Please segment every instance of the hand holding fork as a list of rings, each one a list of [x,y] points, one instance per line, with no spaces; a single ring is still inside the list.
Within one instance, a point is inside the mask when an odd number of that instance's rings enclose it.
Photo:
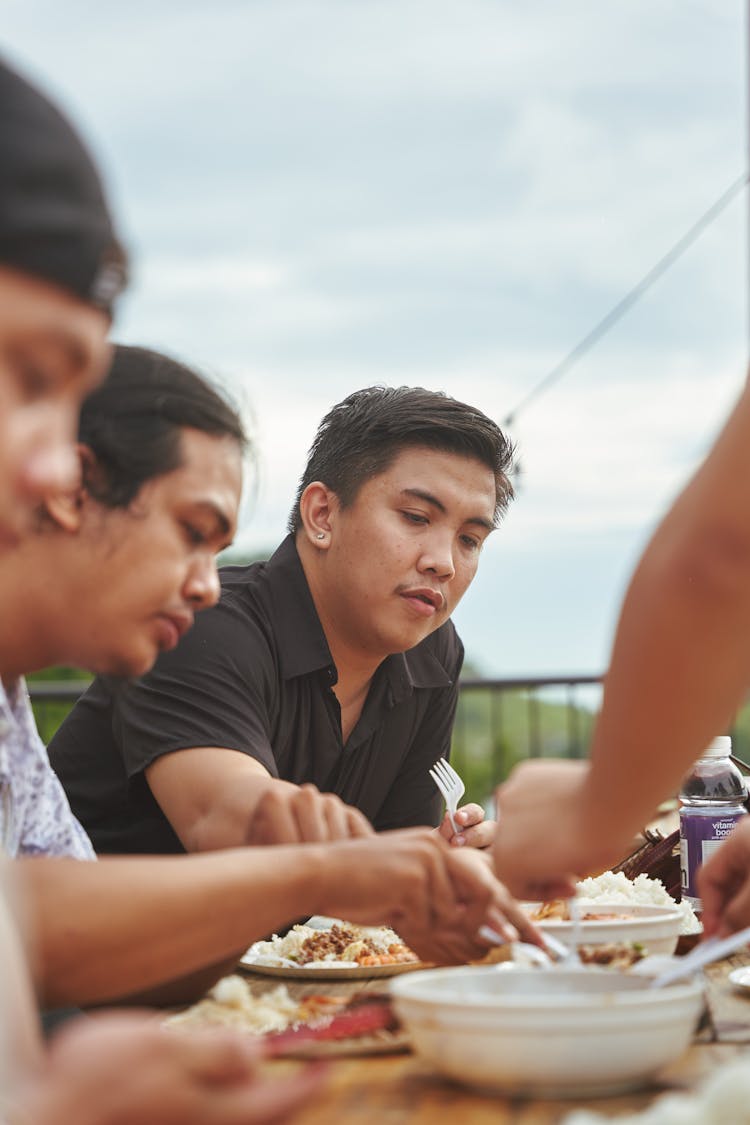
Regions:
[[[458,834],[460,830],[456,824],[455,815],[458,808],[458,803],[465,793],[465,785],[460,776],[447,760],[440,758],[429,771],[431,777],[444,799],[454,835]]]

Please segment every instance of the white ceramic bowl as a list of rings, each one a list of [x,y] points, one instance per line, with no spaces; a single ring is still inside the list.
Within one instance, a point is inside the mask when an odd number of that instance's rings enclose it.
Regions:
[[[588,902],[582,898],[579,903],[581,915],[605,916],[598,918],[588,918],[581,923],[582,941],[589,945],[599,945],[614,942],[636,942],[642,945],[646,954],[671,954],[675,950],[681,929],[682,917],[678,910],[656,905],[624,904],[608,904],[599,900]],[[573,943],[573,929],[571,921],[556,919],[545,919],[535,923],[543,933],[548,932],[570,947]]]
[[[396,1012],[412,1038],[417,1053],[448,1078],[492,1092],[555,1097],[614,1094],[638,1088],[687,1049],[702,1007],[702,984],[696,980],[652,990],[646,978],[592,968],[576,970],[527,970],[490,966],[425,971],[400,977],[390,985]]]

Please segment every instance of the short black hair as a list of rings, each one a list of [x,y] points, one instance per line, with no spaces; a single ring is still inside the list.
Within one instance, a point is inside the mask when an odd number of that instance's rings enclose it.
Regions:
[[[43,93],[0,59],[0,263],[60,286],[111,316],[116,298],[127,282],[127,256],[115,231],[99,173],[77,131]]]
[[[85,487],[97,501],[110,508],[127,507],[146,482],[178,468],[182,462],[181,434],[182,428],[192,428],[208,434],[233,439],[244,454],[248,449],[249,442],[238,412],[217,389],[190,368],[168,356],[145,348],[118,345],[114,348],[113,361],[104,382],[83,401],[77,440],[92,450],[97,464],[86,473]]]
[[[386,470],[403,449],[421,446],[476,459],[493,471],[496,491],[495,518],[496,524],[514,496],[510,475],[514,452],[513,444],[493,421],[479,410],[446,395],[419,387],[372,386],[355,392],[331,409],[320,425],[310,450],[289,522],[289,530],[296,533],[301,527],[300,498],[309,484],[318,479],[335,493],[343,508],[353,504],[362,483]]]

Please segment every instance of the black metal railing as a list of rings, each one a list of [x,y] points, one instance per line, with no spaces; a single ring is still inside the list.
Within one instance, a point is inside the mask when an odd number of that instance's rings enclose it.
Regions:
[[[495,786],[506,777],[514,765],[525,758],[552,757],[582,758],[586,756],[596,713],[600,704],[602,677],[593,675],[547,676],[492,679],[468,678],[462,679],[452,745],[452,759],[465,781],[468,799],[484,802]]]
[[[486,802],[496,785],[506,778],[513,766],[525,758],[560,757],[579,759],[587,756],[595,719],[601,700],[602,677],[594,675],[487,678],[462,678],[451,752],[454,764],[466,782],[468,800]],[[29,688],[41,737],[47,742],[76,700],[89,684],[84,680],[31,680]],[[737,713],[731,730],[734,751],[750,761],[750,704],[749,700]]]

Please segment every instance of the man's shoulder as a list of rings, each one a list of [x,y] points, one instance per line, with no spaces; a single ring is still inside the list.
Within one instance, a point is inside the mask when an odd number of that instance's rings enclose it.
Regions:
[[[191,632],[220,632],[248,626],[269,615],[269,604],[266,574],[267,562],[254,562],[246,565],[229,565],[219,569],[221,591],[219,600],[215,605],[196,614],[195,622]]]

